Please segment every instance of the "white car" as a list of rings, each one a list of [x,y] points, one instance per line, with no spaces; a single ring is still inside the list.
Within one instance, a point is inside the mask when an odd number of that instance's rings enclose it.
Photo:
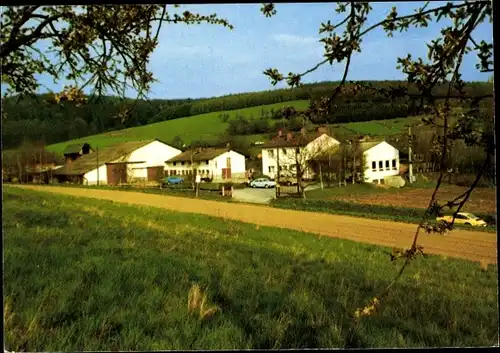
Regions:
[[[249,185],[250,187],[255,188],[272,188],[276,186],[276,183],[266,178],[257,178],[259,179],[252,180]]]

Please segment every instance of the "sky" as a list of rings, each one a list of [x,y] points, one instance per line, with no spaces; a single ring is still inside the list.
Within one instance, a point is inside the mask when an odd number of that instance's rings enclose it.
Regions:
[[[213,13],[228,20],[234,27],[233,31],[218,25],[200,25],[170,24],[163,26],[160,33],[160,42],[152,56],[149,66],[158,82],[152,85],[148,98],[153,99],[198,98],[265,90],[285,87],[284,83],[274,87],[262,71],[268,68],[276,68],[285,75],[289,72],[303,72],[323,60],[323,44],[318,41],[321,37],[318,31],[321,23],[329,20],[334,23],[342,19],[345,14],[336,14],[334,3],[277,3],[277,15],[267,19],[260,11],[261,4],[228,4],[182,5],[180,9],[207,15]],[[426,28],[411,29],[404,33],[395,32],[393,37],[388,37],[382,29],[376,29],[365,36],[361,46],[362,52],[354,54],[347,80],[397,80],[406,78],[397,68],[397,57],[404,57],[409,53],[414,57],[427,58],[427,42],[439,37],[441,29],[446,23],[442,20],[437,23],[432,23]],[[423,2],[381,2],[372,4],[373,9],[369,16],[367,26],[384,19],[392,7],[396,6],[400,14],[412,14],[413,10],[423,5]],[[304,78],[303,83],[340,80],[344,69],[344,63],[335,63],[331,66],[327,64]],[[476,69],[477,57],[472,52],[463,59],[462,78],[467,81],[486,81],[492,73],[481,73]],[[493,34],[492,24],[484,23],[472,34],[477,43],[483,39],[491,43]],[[51,90],[61,90],[67,82],[53,83],[51,79],[41,75],[40,81]],[[445,3],[432,1],[430,7]],[[127,96],[134,96],[134,92],[128,91]]]

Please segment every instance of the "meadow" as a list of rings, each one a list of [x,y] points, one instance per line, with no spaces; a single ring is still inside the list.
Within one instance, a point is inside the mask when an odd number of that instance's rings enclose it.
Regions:
[[[226,130],[229,123],[221,121],[220,114],[229,114],[228,121],[234,119],[239,115],[248,118],[257,118],[265,111],[277,110],[285,106],[292,106],[298,109],[306,109],[309,103],[307,100],[300,100],[235,110],[215,112],[172,120],[90,136],[47,146],[47,150],[53,152],[61,154],[68,144],[87,142],[94,147],[104,147],[123,142],[133,140],[153,139],[157,138],[166,142],[170,143],[175,136],[180,136],[185,144],[195,141],[217,142]],[[387,136],[401,133],[406,131],[405,125],[420,118],[401,118],[389,120],[335,124],[330,125],[331,135],[340,138],[356,134],[361,134],[377,136]],[[264,141],[268,138],[266,133],[257,135],[238,136],[239,140],[247,145],[257,141]]]
[[[4,232],[4,304],[5,348],[11,351],[139,350],[177,349],[326,348],[476,346],[490,346],[498,343],[497,267],[481,268],[478,263],[432,256],[415,260],[400,281],[383,301],[379,313],[353,324],[352,314],[389,283],[399,267],[389,261],[389,249],[288,230],[262,227],[207,216],[169,212],[158,209],[16,189],[5,186],[2,212]],[[193,305],[193,312],[188,312],[188,293],[197,286],[201,288],[205,306]]]
[[[228,120],[234,119],[239,115],[247,118],[260,116],[263,110],[268,111],[272,109],[277,110],[285,106],[293,106],[298,109],[305,109],[309,104],[307,100],[299,100],[234,110],[214,112],[161,122],[133,128],[124,129],[55,144],[47,146],[47,150],[58,153],[62,153],[64,149],[68,144],[80,142],[87,142],[96,147],[105,147],[118,143],[131,140],[153,139],[157,138],[168,143],[176,136],[180,136],[184,143],[188,144],[193,141],[199,140],[208,141],[217,141],[221,135],[227,130],[228,123],[221,120],[221,114],[229,114]]]

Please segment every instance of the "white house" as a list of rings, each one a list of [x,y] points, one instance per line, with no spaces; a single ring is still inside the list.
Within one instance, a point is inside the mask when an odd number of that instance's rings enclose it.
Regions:
[[[368,141],[366,142],[360,142],[359,147],[362,152],[365,161],[364,174],[365,182],[384,183],[384,177],[399,175],[399,151],[395,147],[384,141]]]
[[[190,176],[195,172],[203,178],[209,178],[213,180],[244,180],[246,169],[245,156],[237,152],[227,148],[201,148],[199,149],[190,149],[165,161],[167,173],[171,175]]]
[[[129,183],[135,181],[153,181],[157,180],[164,175],[165,166],[164,161],[183,152],[159,140],[152,140],[132,141],[121,143],[100,149],[95,149],[94,153],[86,154],[75,160],[67,162],[63,167],[54,172],[54,176],[61,181],[70,181],[82,183],[88,185],[94,185],[99,183],[101,185],[114,185],[122,183]]]
[[[326,128],[320,127],[313,133],[307,133],[303,128],[299,134],[290,133],[284,134],[280,129],[277,136],[263,144],[261,156],[262,160],[262,173],[273,179],[277,177],[278,163],[281,172],[280,176],[292,175],[296,169],[297,162],[300,163],[305,171],[303,178],[307,179],[311,179],[315,176],[314,168],[304,168],[307,164],[312,162],[316,158],[321,157],[329,153],[333,153],[340,144],[339,141],[328,135]]]

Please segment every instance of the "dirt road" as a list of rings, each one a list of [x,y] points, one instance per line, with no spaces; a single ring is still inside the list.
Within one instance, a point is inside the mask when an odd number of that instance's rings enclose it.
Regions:
[[[138,205],[158,207],[181,212],[196,213],[237,220],[258,225],[292,229],[365,243],[402,248],[406,248],[411,244],[416,226],[411,224],[402,223],[328,214],[279,209],[257,205],[238,204],[149,194],[135,192],[31,185],[15,185],[25,189],[44,191],[81,197],[86,197]],[[426,253],[460,258],[492,264],[497,263],[497,238],[496,234],[473,231],[455,230],[446,236],[421,234],[418,243],[423,246]]]

